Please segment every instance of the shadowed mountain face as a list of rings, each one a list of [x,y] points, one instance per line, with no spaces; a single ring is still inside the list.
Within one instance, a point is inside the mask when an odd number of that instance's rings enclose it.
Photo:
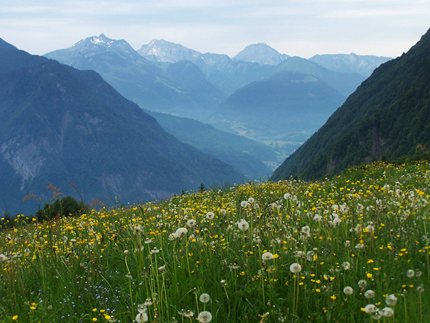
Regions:
[[[317,178],[336,173],[350,166],[377,160],[396,161],[418,158],[430,158],[429,148],[430,144],[430,31],[428,31],[414,47],[400,57],[384,64],[374,71],[371,77],[366,80],[310,139],[282,164],[275,172],[273,176],[274,180],[297,176],[307,179]]]
[[[166,197],[185,189],[196,189],[202,182],[207,186],[229,184],[242,181],[243,177],[226,164],[202,153],[188,145],[182,143],[163,130],[153,118],[145,113],[135,104],[123,98],[96,73],[91,71],[80,71],[45,58],[30,55],[0,40],[0,118],[2,126],[0,130],[0,176],[1,188],[0,209],[11,212],[35,210],[37,202],[22,203],[23,197],[28,194],[45,195],[48,184],[57,185],[65,194],[80,195],[87,201],[98,199],[112,204],[116,199],[123,202],[135,202]]]

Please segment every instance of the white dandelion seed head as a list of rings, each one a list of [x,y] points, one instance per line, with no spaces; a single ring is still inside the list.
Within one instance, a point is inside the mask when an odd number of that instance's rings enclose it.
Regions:
[[[212,220],[213,219],[215,215],[214,212],[210,212],[212,211],[206,213],[206,218],[210,220]]]
[[[210,300],[210,295],[206,293],[202,293],[199,298],[199,301],[202,303],[208,303]]]
[[[245,208],[250,204],[246,201],[241,201],[240,206],[241,204],[241,207]]]
[[[244,231],[248,230],[249,228],[249,224],[246,220],[242,219],[237,222],[237,227],[238,225],[239,230]]]
[[[389,306],[395,306],[397,302],[398,298],[393,294],[391,294],[386,296],[385,303]]]
[[[294,263],[290,265],[290,271],[295,274],[300,273],[302,269],[301,265],[298,263]]]
[[[415,275],[415,271],[412,269],[408,269],[406,274],[408,278],[413,278]]]
[[[187,226],[191,228],[195,226],[196,224],[196,220],[192,219],[189,219],[187,222]]]
[[[254,204],[255,200],[253,197],[249,197],[248,199],[248,203],[252,204],[253,202]]]
[[[367,287],[367,281],[365,280],[362,280],[358,281],[358,284],[359,288],[363,289]]]
[[[210,312],[206,311],[203,311],[199,313],[197,319],[200,323],[207,323],[212,321],[212,314]]]
[[[344,270],[348,270],[352,267],[351,266],[350,262],[346,261],[342,263],[342,267]]]
[[[392,317],[394,314],[394,310],[392,308],[388,307],[384,307],[383,309],[378,312],[382,317]]]
[[[365,298],[368,299],[374,298],[376,294],[373,290],[367,290],[364,294]]]
[[[177,237],[180,238],[187,234],[188,233],[188,229],[184,227],[181,227],[177,229],[175,233],[176,233]]]
[[[140,312],[136,315],[135,320],[138,323],[148,322],[148,316],[146,312]]]
[[[262,254],[262,260],[265,261],[273,260],[274,259],[274,255],[270,252],[266,252]]]
[[[373,304],[367,304],[364,309],[365,313],[369,314],[373,314],[376,313],[377,309],[377,307]]]
[[[354,291],[352,287],[351,286],[348,286],[344,287],[343,291],[345,295],[352,295]]]

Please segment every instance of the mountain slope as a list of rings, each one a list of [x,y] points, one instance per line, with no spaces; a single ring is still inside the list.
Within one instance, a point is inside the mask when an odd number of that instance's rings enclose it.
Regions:
[[[170,71],[166,71],[155,63],[148,60],[135,51],[125,40],[113,40],[102,34],[98,36],[92,36],[80,41],[70,48],[55,51],[44,55],[47,57],[82,70],[93,70],[97,72],[125,97],[146,108],[158,111],[182,114],[189,116],[194,116],[200,114],[205,114],[205,110],[221,102],[221,92],[204,79],[206,88],[202,92],[202,76],[194,70],[192,75],[187,75],[188,79],[197,74],[197,79],[192,82],[183,83],[176,73],[179,68],[181,62],[176,69],[172,67]],[[188,69],[181,72],[188,72],[192,69],[188,65]]]
[[[202,183],[208,186],[225,184],[243,180],[243,177],[226,164],[202,153],[188,145],[182,143],[162,129],[154,119],[145,113],[135,104],[123,98],[96,73],[91,71],[80,71],[45,58],[29,55],[0,40],[0,56],[6,60],[0,60],[0,119],[2,126],[0,130],[0,182],[7,184],[1,187],[1,209],[13,212],[35,210],[35,202],[22,205],[22,198],[29,193],[44,195],[48,183],[58,186],[67,194],[77,195],[70,186],[72,181],[86,201],[99,199],[112,204],[117,198],[125,202],[134,202],[156,198],[162,198],[185,189],[197,188]]]
[[[400,57],[381,65],[347,100],[330,118],[327,123],[277,169],[272,178],[276,180],[293,176],[299,176],[307,179],[320,177],[336,173],[349,166],[377,160],[397,161],[409,158],[429,157],[428,150],[430,146],[430,29],[416,45]]]
[[[164,40],[159,40],[155,39],[146,44],[142,45],[138,52],[139,54],[148,59],[154,61],[159,62],[176,63],[185,60],[190,61],[194,63],[200,59],[201,53],[194,50],[186,47],[180,44],[175,43]]]
[[[284,71],[278,73],[271,77],[261,81],[254,82],[240,89],[228,98],[220,111],[214,117],[214,123],[220,127],[259,140],[285,140],[294,146],[301,143],[325,122],[332,112],[343,102],[344,98],[341,94],[321,80],[313,76]]]
[[[360,74],[365,77],[370,76],[375,69],[382,64],[393,58],[387,57],[368,55],[359,55],[352,53],[350,54],[330,54],[316,55],[310,58],[309,60],[318,64],[328,69],[339,72],[346,73],[356,73]]]
[[[230,165],[249,179],[258,179],[267,178],[273,172],[273,168],[279,165],[279,156],[272,148],[253,140],[230,133],[219,130],[209,125],[190,119],[178,117],[159,113],[147,112],[153,116],[166,131],[170,133],[183,142],[187,143],[208,154]]]

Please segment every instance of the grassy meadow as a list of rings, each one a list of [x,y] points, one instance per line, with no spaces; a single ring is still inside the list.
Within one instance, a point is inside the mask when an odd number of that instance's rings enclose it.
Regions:
[[[79,217],[69,217],[41,223],[20,224],[20,219],[12,229],[3,221],[0,235],[0,322],[194,322],[408,322],[430,322],[430,163],[424,162],[404,165],[374,164],[348,170],[338,177],[311,183],[293,180],[274,183],[248,184],[221,191],[210,191],[173,197],[168,201],[90,212]]]

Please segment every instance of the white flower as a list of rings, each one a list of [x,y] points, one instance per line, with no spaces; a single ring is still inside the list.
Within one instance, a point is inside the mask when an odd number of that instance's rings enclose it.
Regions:
[[[395,306],[397,302],[398,299],[397,298],[394,294],[389,294],[391,295],[387,295],[385,301],[388,306]]]
[[[273,260],[274,258],[273,254],[270,252],[266,252],[262,254],[262,260],[265,261]]]
[[[365,298],[370,299],[375,297],[375,292],[372,290],[367,290],[364,294]]]
[[[255,199],[251,197],[249,198],[248,199],[248,203],[252,204],[253,203],[255,202]]]
[[[161,265],[158,269],[158,271],[162,273],[166,271],[166,267],[164,264],[162,267]]]
[[[299,273],[300,271],[301,273],[302,268],[300,264],[296,263],[294,263],[290,265],[290,271],[295,274]]]
[[[285,193],[284,195],[284,199],[287,200],[291,197],[291,194],[289,193]]]
[[[143,232],[144,231],[142,226],[140,225],[135,225],[131,227],[132,231],[136,234],[142,234]]]
[[[376,312],[377,311],[377,307],[373,304],[369,304],[365,306],[365,313],[370,314],[372,314]]]
[[[413,278],[415,275],[415,271],[411,269],[409,269],[406,274],[408,278]]]
[[[212,321],[212,314],[210,312],[206,311],[203,311],[198,314],[197,320],[202,323],[207,323]]]
[[[389,307],[387,307],[383,308],[383,309],[379,311],[379,314],[384,317],[392,317],[394,315],[394,311],[393,309]]]
[[[150,254],[156,254],[160,252],[160,250],[158,248],[154,247],[150,252]]]
[[[237,225],[238,227],[241,231],[245,231],[249,229],[249,224],[246,220],[242,219],[237,222]]]
[[[208,303],[210,300],[210,295],[206,293],[202,293],[199,298],[200,302],[204,303]]]
[[[212,219],[214,218],[215,214],[212,212],[207,212],[206,217],[206,218],[211,220]]]
[[[139,312],[136,317],[135,320],[138,323],[148,322],[148,317],[147,313],[143,312]]]
[[[343,290],[344,294],[348,295],[352,295],[354,291],[352,287],[350,286],[345,286]]]
[[[305,234],[306,235],[310,235],[310,227],[308,226],[303,226],[301,229],[301,233]]]

